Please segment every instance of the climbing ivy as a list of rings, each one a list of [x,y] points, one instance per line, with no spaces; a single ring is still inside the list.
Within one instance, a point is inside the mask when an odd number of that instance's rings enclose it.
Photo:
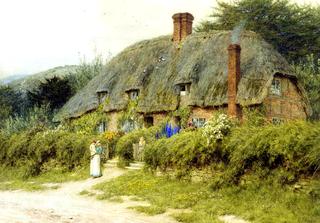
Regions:
[[[181,121],[181,123],[180,123],[182,128],[186,128],[188,125],[188,120],[191,114],[191,110],[189,106],[184,106],[186,107],[179,107],[178,110],[177,110],[173,112],[173,116],[177,116],[180,117]]]
[[[117,126],[119,130],[121,130],[124,124],[128,121],[132,121],[136,125],[139,127],[141,127],[143,123],[143,121],[140,115],[138,114],[137,109],[138,101],[139,99],[135,100],[130,100],[125,110],[121,111],[117,121]]]
[[[110,117],[103,110],[104,105],[108,104],[109,102],[108,98],[103,103],[99,105],[97,109],[93,112],[88,113],[78,118],[71,120],[66,123],[64,123],[64,127],[71,131],[72,131],[83,134],[89,134],[96,133],[98,125],[102,122],[106,122],[110,121]]]

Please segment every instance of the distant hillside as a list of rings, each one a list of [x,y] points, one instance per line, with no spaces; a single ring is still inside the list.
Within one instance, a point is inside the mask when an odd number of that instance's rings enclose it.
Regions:
[[[21,79],[27,76],[27,75],[20,74],[18,75],[13,75],[6,77],[0,79],[0,85],[3,84],[9,84],[13,81],[20,79]]]
[[[61,66],[57,67],[44,71],[34,74],[22,77],[23,78],[15,79],[12,80],[8,83],[15,89],[24,92],[27,90],[31,90],[37,87],[41,82],[45,81],[45,79],[50,78],[55,76],[60,77],[64,77],[70,75],[75,75],[77,70],[78,65],[68,65],[64,66]]]

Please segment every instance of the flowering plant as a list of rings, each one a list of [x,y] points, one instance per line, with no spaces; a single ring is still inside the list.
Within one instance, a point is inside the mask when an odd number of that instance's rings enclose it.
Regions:
[[[111,141],[117,137],[118,136],[117,132],[112,131],[108,131],[104,133],[104,137],[107,141]]]
[[[231,124],[232,124],[227,115],[223,114],[219,114],[211,119],[207,122],[205,123],[203,128],[202,131],[203,136],[207,139],[208,144],[213,141],[218,142],[216,141],[222,140],[224,136],[225,136],[229,133],[231,128]]]

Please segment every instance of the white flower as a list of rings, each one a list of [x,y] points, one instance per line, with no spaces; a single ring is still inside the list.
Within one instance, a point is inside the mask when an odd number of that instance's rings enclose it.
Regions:
[[[208,144],[214,140],[216,141],[219,140],[223,139],[223,138],[229,131],[231,127],[231,123],[226,114],[221,114],[218,116],[213,118],[207,122],[205,124],[203,130],[203,135],[207,138]]]

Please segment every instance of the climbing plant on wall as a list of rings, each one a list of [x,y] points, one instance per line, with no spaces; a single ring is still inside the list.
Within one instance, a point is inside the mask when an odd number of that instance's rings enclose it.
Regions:
[[[191,112],[191,110],[189,106],[185,106],[187,107],[183,107],[177,108],[179,109],[173,112],[173,116],[179,117],[180,119],[180,124],[182,128],[186,128],[188,125],[188,120],[190,116]]]
[[[137,111],[138,99],[136,100],[130,100],[128,104],[126,109],[120,113],[120,115],[117,121],[117,125],[118,129],[124,131],[124,132],[128,132],[134,129],[142,126],[143,122],[142,118],[141,117],[138,113]]]
[[[107,122],[111,119],[110,118],[103,110],[104,105],[110,102],[107,99],[104,103],[100,104],[98,108],[93,112],[88,113],[84,115],[79,118],[71,120],[67,123],[64,123],[64,126],[69,130],[84,134],[89,134],[96,133],[98,125],[102,122]]]

